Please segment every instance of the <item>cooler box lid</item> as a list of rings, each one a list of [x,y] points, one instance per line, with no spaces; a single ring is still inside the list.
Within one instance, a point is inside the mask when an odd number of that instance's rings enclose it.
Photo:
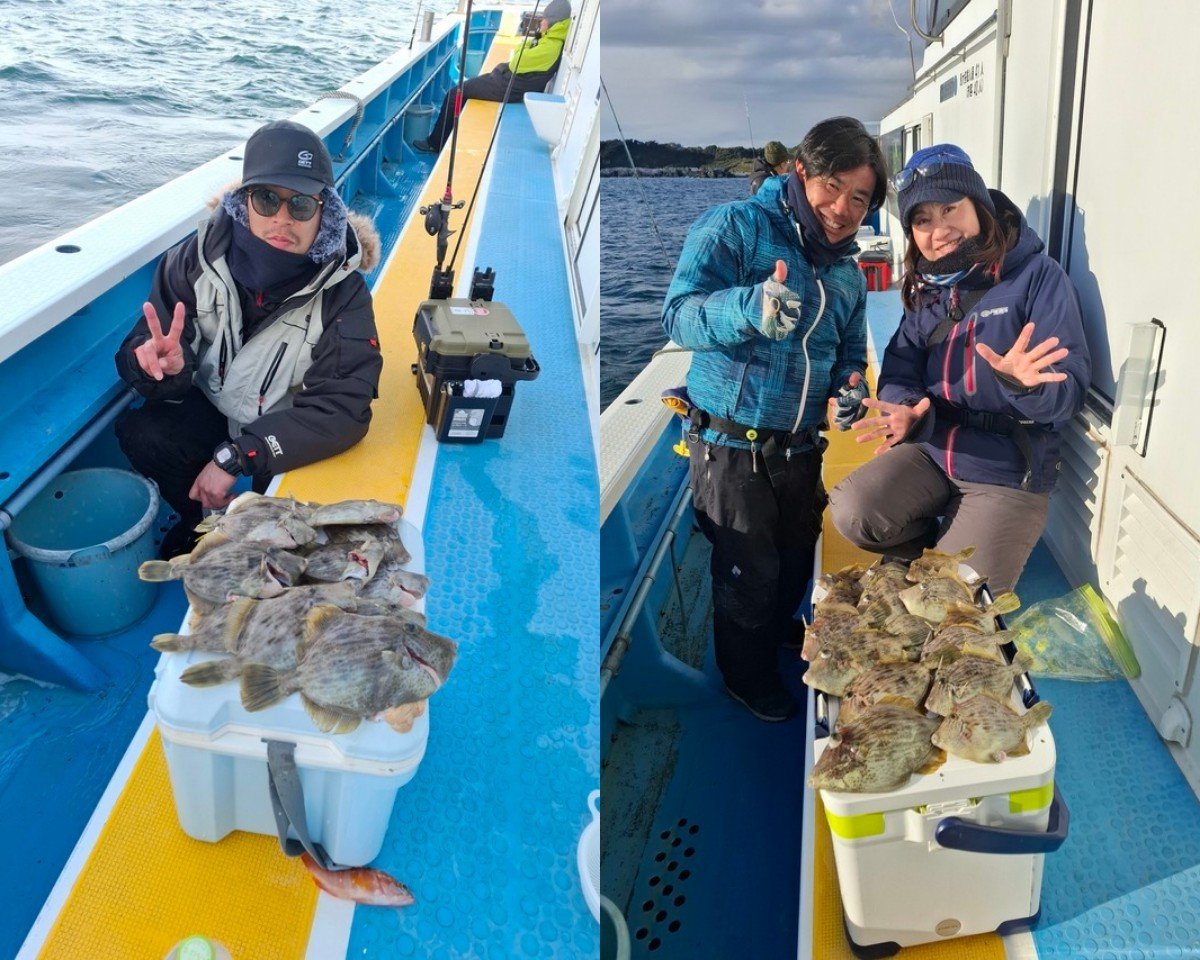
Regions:
[[[324,734],[314,726],[296,692],[266,710],[250,713],[241,706],[239,682],[233,681],[209,688],[193,687],[179,680],[183,671],[193,664],[220,658],[217,654],[193,652],[161,654],[147,699],[163,737],[175,743],[223,753],[266,758],[266,738],[296,742],[296,765],[390,776],[419,765],[424,753],[429,730],[431,704],[415,721],[409,733],[398,733],[385,722],[365,720],[350,734]],[[401,536],[413,559],[405,567],[418,572],[425,570],[421,535],[411,523],[401,520]],[[423,597],[414,608],[423,609]]]
[[[442,356],[473,356],[491,353],[516,358],[528,358],[531,353],[525,334],[507,307],[500,302],[476,302],[466,299],[452,299],[444,301],[423,301],[419,308],[419,315],[425,318],[428,336],[428,349]]]

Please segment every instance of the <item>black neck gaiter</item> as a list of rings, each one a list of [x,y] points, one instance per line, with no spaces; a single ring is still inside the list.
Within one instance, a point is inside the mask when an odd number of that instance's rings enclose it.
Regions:
[[[277,249],[267,242],[254,236],[249,229],[235,220],[233,224],[232,242],[227,255],[228,266],[234,279],[241,288],[261,295],[261,300],[278,302],[300,290],[321,267],[305,254],[297,254]]]
[[[803,185],[797,173],[793,171],[788,177],[787,186],[788,205],[799,226],[806,255],[812,264],[818,268],[823,268],[845,257],[851,256],[857,249],[854,234],[836,245],[830,242],[820,221],[808,202]]]

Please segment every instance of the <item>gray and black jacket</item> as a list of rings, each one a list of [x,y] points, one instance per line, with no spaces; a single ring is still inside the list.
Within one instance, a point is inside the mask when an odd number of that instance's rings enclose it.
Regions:
[[[233,220],[219,204],[210,218],[199,225],[197,233],[161,257],[149,297],[166,329],[178,301],[187,309],[182,343],[185,365],[181,373],[156,381],[143,372],[132,352],[150,336],[143,317],[121,344],[115,359],[120,376],[149,400],[177,400],[197,386],[229,420],[230,434],[254,474],[266,477],[327,458],[350,448],[366,435],[383,365],[370,292],[360,272],[371,270],[380,260],[380,240],[369,219],[353,213],[348,216],[345,252],[316,267],[313,278],[263,319],[244,342],[242,298],[225,262],[232,240]]]

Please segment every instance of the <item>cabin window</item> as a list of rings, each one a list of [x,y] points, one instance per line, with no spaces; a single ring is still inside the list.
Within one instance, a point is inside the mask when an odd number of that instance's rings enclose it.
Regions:
[[[917,16],[922,23],[924,31],[933,36],[940,36],[953,19],[967,6],[969,0],[924,0],[923,4],[919,2]],[[923,17],[921,10],[921,5],[925,8]]]

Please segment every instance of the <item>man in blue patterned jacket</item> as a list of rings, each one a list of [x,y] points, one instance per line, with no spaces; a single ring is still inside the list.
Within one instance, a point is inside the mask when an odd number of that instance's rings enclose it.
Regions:
[[[663,327],[676,344],[695,351],[687,381],[693,431],[689,436],[690,472],[697,522],[712,544],[715,655],[729,693],[763,721],[787,720],[797,706],[780,678],[778,658],[780,646],[793,639],[800,624],[793,619],[811,578],[814,549],[826,500],[820,473],[825,442],[818,432],[831,397],[836,398],[834,421],[843,430],[864,413],[866,352],[865,283],[852,258],[858,226],[886,197],[888,170],[879,146],[858,121],[842,116],[818,123],[804,138],[788,175],[768,179],[754,197],[709,210],[692,226],[664,304]]]

